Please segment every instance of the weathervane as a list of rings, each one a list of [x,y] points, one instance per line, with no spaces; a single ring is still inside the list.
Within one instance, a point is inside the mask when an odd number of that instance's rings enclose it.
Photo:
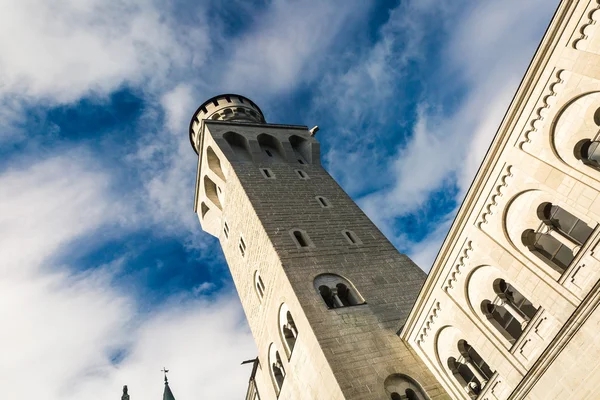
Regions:
[[[164,373],[164,378],[165,384],[168,384],[167,375],[167,374],[169,371],[169,370],[165,368],[167,367],[162,367],[164,368],[160,371]]]

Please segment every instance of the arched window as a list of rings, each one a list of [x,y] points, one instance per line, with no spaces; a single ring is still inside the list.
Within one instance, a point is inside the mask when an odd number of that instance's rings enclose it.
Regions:
[[[266,289],[263,281],[258,271],[256,271],[254,275],[255,287],[257,295],[260,301],[264,298],[265,292]]]
[[[306,139],[296,135],[292,135],[289,139],[291,145],[297,160],[301,164],[307,163],[311,163],[311,143]]]
[[[600,171],[600,141],[598,140],[598,136],[596,136],[596,140],[584,139],[580,141],[575,145],[574,150],[574,157],[581,161],[585,164]],[[600,108],[597,108],[593,114],[593,118],[594,124],[598,127],[600,127]]]
[[[339,275],[331,274],[323,274],[316,277],[314,282],[314,286],[321,296],[323,300],[330,309],[364,304],[365,302],[363,298],[349,281]]]
[[[577,244],[582,245],[585,243],[592,233],[593,229],[584,222],[572,214],[560,207],[548,202],[540,204],[537,211],[538,217],[549,227],[557,231]]]
[[[281,143],[278,139],[271,135],[265,133],[258,135],[257,140],[261,149],[266,156],[267,161],[280,161],[285,160],[285,152]]]
[[[208,199],[209,199],[222,211],[222,207],[217,190],[217,186],[208,176],[204,176],[204,185],[205,193]]]
[[[384,382],[385,389],[389,396],[389,399],[394,400],[429,400],[429,398],[422,387],[413,379],[406,375],[396,373],[387,377]]]
[[[521,237],[522,243],[533,253],[557,272],[562,273],[567,269],[573,260],[576,254],[591,235],[593,228],[589,226],[583,221],[561,207],[548,202],[544,202],[539,205],[537,209],[537,216],[543,222],[538,230],[528,229],[524,231]]]
[[[209,207],[203,202],[201,202],[201,215],[203,219],[204,217],[209,210]]]
[[[305,231],[299,229],[295,229],[290,231],[290,234],[295,243],[298,248],[305,248],[314,247],[314,245]]]
[[[560,273],[563,273],[574,259],[574,255],[572,250],[548,232],[544,233],[536,232],[532,229],[528,229],[523,232],[522,237],[523,244],[533,253],[555,270]]]
[[[248,140],[243,136],[237,133],[231,131],[226,133],[222,136],[227,142],[230,146],[234,153],[238,161],[252,161],[252,157]]]
[[[280,335],[286,351],[288,359],[291,357],[298,335],[297,327],[289,310],[286,304],[282,304],[280,308],[279,317],[279,325]]]
[[[465,340],[460,340],[457,345],[460,355],[458,359],[454,357],[449,357],[447,362],[450,370],[455,378],[464,389],[467,394],[472,398],[476,398],[481,392],[494,373],[478,353]]]
[[[511,313],[514,309],[514,312],[528,321],[532,319],[537,312],[537,308],[523,295],[514,287],[503,279],[496,279],[493,284],[493,289],[499,299],[510,307]]]
[[[495,328],[512,344],[521,336],[524,327],[519,320],[514,318],[514,317],[507,309],[505,304],[495,304],[488,300],[484,300],[481,305],[481,309],[483,313]]]
[[[481,310],[495,328],[512,344],[519,338],[528,322],[531,320],[537,311],[537,309],[530,301],[511,285],[502,279],[496,279],[493,283],[493,289],[496,296],[492,301],[488,300],[484,300],[481,305]]]
[[[210,169],[212,171],[225,182],[226,179],[222,169],[220,160],[212,148],[209,146],[207,149],[206,154],[207,158],[207,162]]]
[[[269,348],[269,363],[271,375],[273,383],[277,396],[279,396],[286,374],[279,353],[275,347],[272,343]]]

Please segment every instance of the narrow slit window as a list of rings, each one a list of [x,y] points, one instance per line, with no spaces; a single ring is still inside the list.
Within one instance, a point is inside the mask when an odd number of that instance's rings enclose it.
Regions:
[[[244,256],[245,258],[246,250],[246,245],[244,240],[241,236],[240,238],[239,247],[240,252],[243,258]]]
[[[303,165],[305,164],[303,160],[299,159],[298,158],[298,162]]]
[[[274,179],[275,177],[272,171],[268,168],[261,168],[261,172],[266,179]]]
[[[270,157],[273,157],[272,153],[268,150],[265,150],[266,154]]]
[[[224,234],[227,239],[229,238],[229,228],[227,223],[225,221],[224,225],[224,229],[223,227]]]
[[[353,245],[358,245],[363,243],[353,231],[346,230],[342,231],[342,232],[344,236],[349,243]]]
[[[309,179],[308,175],[303,171],[301,170],[296,170],[296,172],[301,179]]]
[[[291,233],[294,240],[299,248],[306,248],[311,247],[311,243],[309,238],[307,234],[302,231],[298,230],[293,230]]]
[[[256,291],[260,301],[262,302],[263,299],[265,294],[265,286],[261,277],[258,271],[256,271],[255,274],[255,283]]]
[[[356,244],[356,242],[350,233],[346,231],[345,233],[344,231],[344,233],[347,238],[352,244]]]
[[[322,196],[317,196],[316,198],[320,205],[324,208],[330,208],[331,206],[331,202],[330,204],[329,200]]]

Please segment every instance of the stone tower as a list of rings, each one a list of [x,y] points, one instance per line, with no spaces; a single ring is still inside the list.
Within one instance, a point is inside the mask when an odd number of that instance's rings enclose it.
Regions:
[[[447,395],[425,365],[397,335],[409,312],[427,275],[406,256],[399,253],[321,165],[319,143],[305,126],[267,124],[259,107],[246,97],[231,94],[213,97],[199,107],[192,119],[189,131],[192,146],[199,156],[195,201],[195,208],[204,231],[219,238],[258,349],[258,366],[247,398],[274,399],[447,399]]]

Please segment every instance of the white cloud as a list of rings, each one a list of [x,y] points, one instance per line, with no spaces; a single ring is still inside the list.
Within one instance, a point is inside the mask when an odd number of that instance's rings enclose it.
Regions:
[[[3,0],[1,5],[0,25],[0,93],[4,96],[12,94],[25,98],[48,98],[60,102],[69,102],[91,93],[105,94],[125,83],[152,85],[154,81],[163,79],[170,69],[186,65],[192,61],[198,64],[204,61],[190,54],[203,54],[210,45],[202,29],[186,27],[185,39],[154,2],[141,0],[119,0],[108,3],[100,0],[69,1]],[[189,37],[194,38],[193,43],[189,43]]]
[[[444,15],[453,15],[452,23],[443,23],[448,32],[439,39],[446,50],[442,56],[440,74],[433,81],[443,86],[426,86],[426,91],[420,95],[421,102],[416,123],[407,142],[400,146],[395,156],[387,163],[380,161],[371,168],[377,176],[390,176],[393,180],[358,201],[366,212],[388,235],[393,232],[394,218],[415,212],[428,200],[430,195],[449,182],[457,180],[459,190],[457,201],[461,201],[473,178],[523,74],[556,4],[541,0],[526,2],[513,0],[499,4],[476,3],[447,6],[440,15],[436,12],[435,19],[445,20]],[[395,61],[413,57],[414,49],[419,48],[423,32],[429,30],[433,16],[426,13],[427,7],[415,2],[413,7],[398,6],[405,11],[399,21],[410,20],[410,24],[403,23],[412,38],[412,45],[397,49],[400,53],[376,59],[377,67],[373,67],[373,59],[370,54],[352,69],[360,71],[386,71],[394,68]],[[359,189],[372,182],[372,175],[363,173],[364,163],[357,163],[355,169],[340,155],[346,153],[337,149],[327,157],[336,174],[347,187]],[[429,243],[440,243],[441,232],[437,229],[420,244],[412,244],[411,252],[428,264],[437,251]],[[394,109],[385,109],[376,95],[377,101],[359,101],[362,112],[370,118],[393,118]],[[463,101],[447,109],[434,99],[457,88],[467,89]],[[374,48],[396,40],[398,31],[383,28],[381,41]],[[356,148],[357,158],[373,157],[363,148]],[[410,247],[400,236],[395,243]],[[364,80],[358,79],[355,87],[363,88]],[[454,215],[453,211],[441,219],[445,222]],[[382,108],[387,112],[381,115]]]
[[[256,93],[260,96],[283,93],[308,80],[319,72],[319,68],[328,60],[326,52],[346,25],[353,23],[353,19],[359,17],[368,10],[369,2],[351,1],[347,0],[335,1],[301,0],[302,1],[276,0],[261,14],[255,16],[259,23],[241,38],[233,40],[234,48],[225,76],[225,85],[239,92]]]
[[[2,394],[10,399],[97,399],[118,398],[123,384],[128,384],[136,398],[159,397],[162,390],[160,368],[165,365],[173,369],[173,389],[180,397],[233,398],[243,396],[249,371],[239,366],[239,362],[255,355],[256,350],[235,296],[228,291],[211,300],[185,295],[174,298],[160,309],[145,315],[139,313],[132,289],[115,285],[113,273],[119,269],[119,265],[97,265],[86,272],[81,272],[81,266],[57,264],[71,245],[95,234],[103,226],[119,223],[122,206],[111,189],[110,177],[91,161],[91,152],[81,150],[32,163],[31,159],[20,162],[21,167],[4,171],[0,176],[0,244],[2,259],[0,266],[0,317],[4,323],[0,335],[0,375],[5,383]],[[115,366],[110,359],[121,349],[126,357]],[[94,236],[95,244],[101,244],[102,238]],[[198,289],[208,290],[206,284]]]
[[[137,143],[137,147],[130,156],[130,166],[140,171],[143,179],[143,191],[136,198],[146,211],[148,220],[160,225],[164,233],[184,237],[191,232],[195,232],[197,244],[208,238],[199,232],[199,223],[194,214],[193,207],[194,191],[198,158],[191,146],[188,135],[188,125],[197,106],[190,87],[180,84],[165,92],[161,98],[159,106],[146,110],[152,122],[161,121],[157,114],[164,115],[164,124],[155,125],[141,136]]]

